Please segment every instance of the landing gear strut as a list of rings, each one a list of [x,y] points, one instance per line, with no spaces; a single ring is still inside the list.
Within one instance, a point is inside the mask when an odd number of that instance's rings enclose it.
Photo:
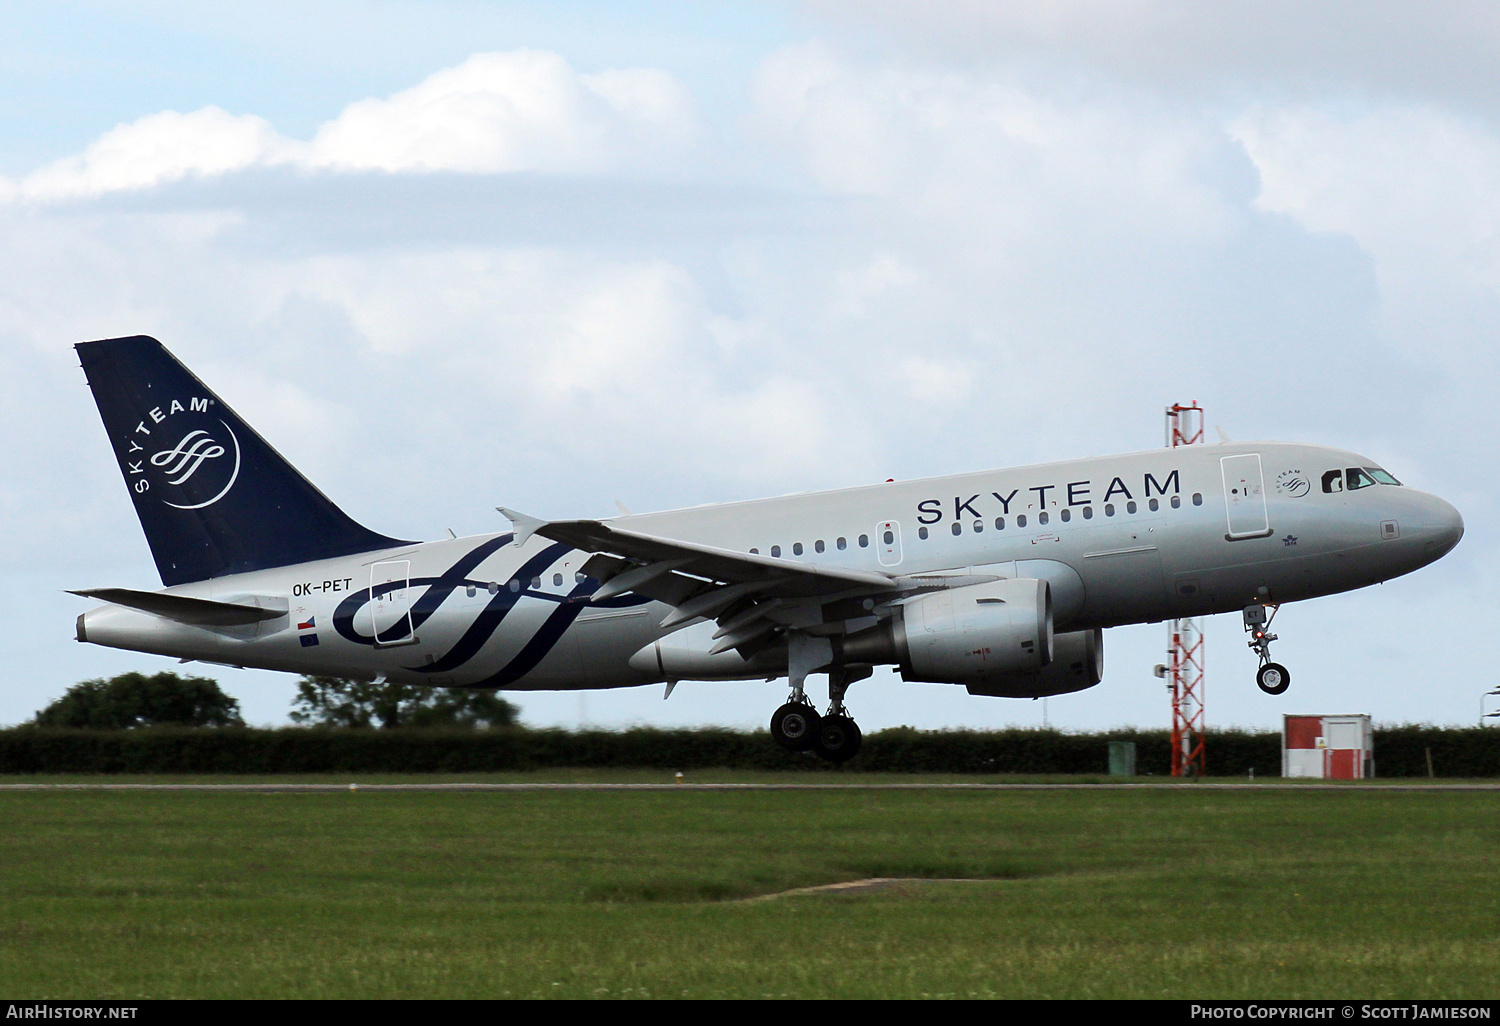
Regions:
[[[862,734],[854,720],[849,716],[843,702],[843,697],[852,678],[851,674],[841,669],[830,670],[829,683],[830,706],[823,717],[817,733],[816,752],[823,758],[838,765],[852,758],[858,751],[862,742]]]
[[[1279,608],[1278,604],[1255,603],[1243,609],[1244,628],[1251,636],[1247,644],[1255,651],[1260,661],[1260,666],[1256,675],[1257,684],[1266,694],[1277,695],[1283,694],[1290,685],[1290,674],[1284,666],[1270,660],[1269,647],[1271,642],[1276,641],[1278,636],[1269,632],[1270,624]]]

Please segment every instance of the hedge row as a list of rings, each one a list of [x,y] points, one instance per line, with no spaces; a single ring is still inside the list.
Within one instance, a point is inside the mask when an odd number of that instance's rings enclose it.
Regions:
[[[748,733],[719,729],[681,730],[637,729],[622,731],[501,730],[213,729],[161,728],[101,731],[23,727],[0,730],[0,773],[227,773],[250,774],[357,772],[373,773],[479,772],[568,767],[593,768],[823,770],[816,758],[784,752],[763,732]],[[932,731],[898,728],[867,735],[862,751],[844,771],[983,774],[1105,774],[1108,741],[1136,742],[1138,769],[1141,774],[1162,775],[1169,773],[1170,751],[1168,732],[1125,730],[1095,733],[1066,733],[1053,730]],[[1500,777],[1500,729],[1399,726],[1375,731],[1376,768],[1378,777],[1426,777],[1429,751],[1435,774],[1445,777]],[[1275,732],[1219,731],[1207,735],[1207,770],[1211,776],[1280,775],[1280,738]]]

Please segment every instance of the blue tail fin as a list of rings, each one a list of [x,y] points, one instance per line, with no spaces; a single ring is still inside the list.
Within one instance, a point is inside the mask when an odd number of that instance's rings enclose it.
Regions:
[[[308,481],[152,337],[138,336],[80,343],[75,346],[164,584],[168,586],[232,574],[410,544],[374,533],[354,522]]]

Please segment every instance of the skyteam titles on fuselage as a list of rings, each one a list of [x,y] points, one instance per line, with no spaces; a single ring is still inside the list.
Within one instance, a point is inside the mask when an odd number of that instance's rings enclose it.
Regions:
[[[946,499],[928,498],[918,502],[916,518],[919,524],[930,525],[940,523],[947,519],[984,518],[997,512],[1001,515],[1012,515],[1012,504],[1016,503],[1016,510],[1082,507],[1098,502],[1108,502],[1117,497],[1130,501],[1136,497],[1121,476],[1112,476],[1102,495],[1096,500],[1094,496],[1097,485],[1093,479],[1012,488],[1009,492],[975,493],[967,498],[961,495],[953,496],[951,518],[947,513]],[[1142,474],[1138,488],[1144,498],[1181,494],[1180,471],[1174,468],[1160,480],[1150,471]],[[1049,504],[1048,493],[1056,491],[1058,495]],[[1035,492],[1034,501],[1029,497]]]

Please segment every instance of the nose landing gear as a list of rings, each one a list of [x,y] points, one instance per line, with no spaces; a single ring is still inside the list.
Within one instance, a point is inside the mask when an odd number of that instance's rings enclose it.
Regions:
[[[1269,647],[1271,642],[1276,641],[1278,636],[1269,632],[1270,625],[1280,606],[1274,603],[1257,603],[1246,607],[1243,611],[1244,628],[1251,636],[1247,644],[1256,652],[1261,664],[1256,675],[1257,684],[1266,694],[1279,695],[1287,691],[1290,684],[1290,674],[1284,666],[1270,660]]]

